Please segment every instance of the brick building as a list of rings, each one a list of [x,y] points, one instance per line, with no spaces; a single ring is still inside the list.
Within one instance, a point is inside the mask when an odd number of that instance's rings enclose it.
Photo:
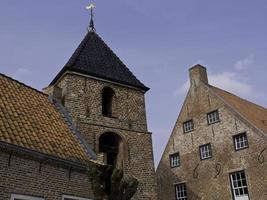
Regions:
[[[267,200],[267,164],[266,160],[267,150],[267,109],[249,102],[221,89],[215,87],[208,84],[208,79],[206,70],[203,66],[197,65],[189,69],[190,75],[190,87],[176,123],[160,162],[156,172],[158,191],[158,198],[161,200],[171,199],[182,200],[190,199],[221,200],[231,199],[238,200]]]
[[[145,94],[149,89],[139,81],[96,33],[91,20],[90,29],[82,42],[63,68],[56,76],[48,87],[44,89],[44,93],[35,90],[4,75],[0,76],[0,166],[0,199],[25,200],[86,200],[93,199],[89,181],[85,172],[86,162],[95,162],[94,160],[123,169],[125,177],[133,176],[139,180],[138,190],[133,199],[143,200],[156,199],[156,186],[151,134],[147,129],[145,105]]]
[[[96,158],[95,154],[85,142],[79,133],[68,120],[68,117],[58,103],[44,94],[4,75],[0,73],[0,200],[53,200],[57,199],[64,200],[70,199],[77,200],[82,200],[81,196],[89,200],[93,197],[88,178],[86,174],[87,163]]]

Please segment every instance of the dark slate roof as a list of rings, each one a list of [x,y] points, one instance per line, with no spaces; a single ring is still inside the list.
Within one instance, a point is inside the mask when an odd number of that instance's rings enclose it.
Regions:
[[[120,59],[116,55],[107,45],[100,37],[98,34],[90,30],[81,43],[67,63],[59,73],[49,85],[53,85],[66,71],[71,71],[80,73],[100,78],[112,81],[131,86],[139,88],[146,91],[150,89],[139,81]]]

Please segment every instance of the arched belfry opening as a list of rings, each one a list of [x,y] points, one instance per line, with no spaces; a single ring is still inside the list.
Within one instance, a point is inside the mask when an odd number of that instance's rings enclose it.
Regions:
[[[109,87],[104,87],[102,90],[102,115],[110,117],[112,117],[113,112],[113,108],[114,94],[115,94],[114,90]]]
[[[106,157],[106,163],[107,165],[111,165],[120,169],[124,168],[123,167],[123,158],[124,146],[123,139],[118,134],[110,132],[109,132],[102,134],[99,139],[99,152],[101,153],[105,153]]]

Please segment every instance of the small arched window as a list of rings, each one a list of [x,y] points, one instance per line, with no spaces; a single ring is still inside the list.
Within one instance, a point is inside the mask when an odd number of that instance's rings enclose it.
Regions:
[[[102,91],[102,115],[110,117],[112,116],[112,108],[114,93],[113,89],[112,89],[108,87],[104,87]]]

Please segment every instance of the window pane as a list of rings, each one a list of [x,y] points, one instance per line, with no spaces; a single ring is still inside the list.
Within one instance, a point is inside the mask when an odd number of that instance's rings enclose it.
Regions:
[[[12,194],[11,197],[11,199],[16,200],[45,200],[43,198],[31,196],[22,195]]]
[[[187,196],[186,187],[185,183],[181,183],[183,184],[179,184],[175,185],[176,196],[176,200],[187,200]]]
[[[248,142],[247,138],[246,133],[245,133],[238,135],[234,136],[235,149],[238,150],[248,147]]]
[[[180,166],[180,158],[179,153],[175,153],[175,154],[170,155],[170,163],[171,167],[176,167]]]
[[[210,157],[212,156],[211,149],[211,145],[209,144],[205,144],[207,145],[200,146],[200,153],[201,159],[211,158]]]
[[[247,196],[248,194],[248,190],[247,186],[246,177],[244,171],[239,171],[241,172],[236,172],[230,175],[231,179],[233,192],[235,196],[236,197],[243,196]]]
[[[211,124],[219,121],[219,115],[218,111],[215,111],[207,114],[208,124]]]
[[[193,120],[190,120],[183,123],[184,132],[186,132],[184,133],[192,131],[194,129]]]

